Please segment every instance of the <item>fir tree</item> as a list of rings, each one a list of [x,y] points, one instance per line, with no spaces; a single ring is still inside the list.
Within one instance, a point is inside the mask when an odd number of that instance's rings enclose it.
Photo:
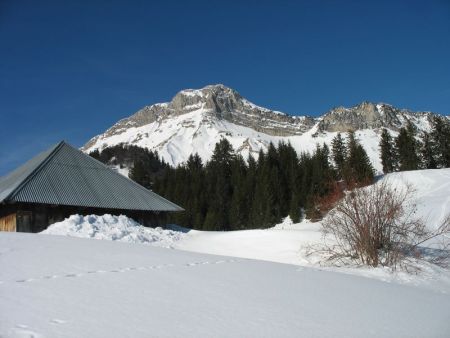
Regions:
[[[206,168],[207,172],[206,178],[208,186],[207,198],[209,202],[207,215],[206,215],[204,227],[209,230],[230,230],[230,208],[232,192],[231,176],[232,170],[232,164],[235,157],[233,148],[231,144],[227,139],[223,138],[216,145],[211,159],[208,163]]]
[[[374,178],[374,170],[369,158],[366,152],[362,146],[358,141],[355,136],[353,132],[349,132],[348,135],[348,146],[347,144],[348,154],[346,164],[346,168],[345,173],[346,177],[346,181],[350,186],[355,185],[364,185],[372,183]]]
[[[151,189],[151,183],[149,174],[143,161],[139,160],[135,160],[134,163],[129,175],[132,180],[147,188]]]
[[[248,221],[248,203],[249,205],[248,195],[246,189],[246,178],[247,168],[244,160],[241,155],[237,155],[234,160],[232,164],[231,171],[231,180],[233,190],[230,205],[230,227],[232,230],[245,229],[247,225]]]
[[[345,165],[346,159],[346,152],[347,152],[345,144],[340,132],[333,138],[332,143],[332,158],[334,162],[338,180],[339,179],[342,179],[344,174]]]
[[[432,129],[430,135],[433,151],[436,157],[437,166],[441,168],[450,167],[450,121],[448,118],[441,116],[433,116],[431,123]]]
[[[415,137],[415,132],[414,127],[410,121],[406,128],[401,128],[397,137],[395,140],[395,145],[396,153],[398,157],[400,171],[409,170],[416,170],[419,168],[420,162],[418,155],[418,143]]]
[[[420,155],[423,169],[433,169],[437,168],[437,165],[435,156],[434,149],[430,135],[428,133],[424,132],[422,136],[421,148],[420,149]]]
[[[394,171],[396,167],[396,161],[394,145],[393,140],[390,134],[387,129],[383,128],[381,135],[380,146],[380,156],[383,168],[383,172],[386,174]]]

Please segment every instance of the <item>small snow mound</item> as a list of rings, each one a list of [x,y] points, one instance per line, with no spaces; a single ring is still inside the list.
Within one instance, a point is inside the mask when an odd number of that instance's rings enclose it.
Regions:
[[[124,215],[116,216],[108,214],[100,215],[88,215],[86,216],[75,214],[58,223],[54,223],[45,230],[40,233],[42,234],[67,236],[71,237],[89,238],[118,241],[132,243],[142,243],[171,248],[173,243],[183,238],[185,234],[179,231],[165,230],[160,227],[154,228],[149,228],[145,227]]]
[[[294,223],[291,218],[292,217],[288,216],[284,218],[281,223],[277,224],[272,228],[274,229],[285,229],[292,228],[292,227]]]

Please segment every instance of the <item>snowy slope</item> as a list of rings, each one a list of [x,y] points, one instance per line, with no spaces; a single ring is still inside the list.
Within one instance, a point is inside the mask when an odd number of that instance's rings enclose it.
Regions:
[[[254,259],[313,267],[323,267],[323,257],[315,255],[307,255],[311,246],[323,243],[323,238],[320,229],[320,223],[312,223],[307,220],[293,225],[289,218],[280,224],[271,229],[222,232],[213,232],[189,230],[176,227],[171,230],[164,230],[160,228],[150,229],[140,226],[135,222],[123,216],[89,216],[83,217],[76,215],[62,222],[54,224],[43,233],[47,234],[62,235],[78,237],[107,239],[111,240],[142,243],[173,248],[195,252]],[[424,218],[429,229],[435,229],[450,211],[450,169],[412,171],[390,174],[382,179],[387,180],[400,189],[410,182],[416,190],[417,216]],[[421,270],[420,274],[412,275],[400,271],[393,273],[388,269],[382,268],[372,269],[355,266],[335,268],[326,267],[326,269],[336,271],[365,276],[377,279],[407,284],[419,285],[436,290],[444,290],[450,293],[450,270],[441,268],[424,262],[416,262],[415,266]]]
[[[88,152],[119,144],[130,144],[158,151],[159,155],[170,165],[177,165],[187,160],[190,154],[198,153],[204,162],[211,158],[216,143],[225,138],[230,141],[234,149],[246,159],[250,153],[257,159],[260,149],[266,151],[270,142],[276,144],[281,141],[290,142],[297,152],[311,152],[315,149],[316,145],[325,143],[331,146],[331,140],[336,136],[338,132],[326,132],[313,136],[317,131],[317,126],[299,136],[274,136],[258,132],[248,127],[240,126],[224,120],[211,120],[209,124],[205,124],[202,111],[196,111],[159,122],[155,122],[141,127],[130,128],[120,134],[109,137],[106,141],[98,142],[87,150]],[[356,131],[356,135],[363,145],[376,169],[380,172],[382,168],[379,158],[379,136],[373,129]],[[139,135],[152,135],[146,138]],[[188,128],[182,127],[189,124]]]
[[[243,337],[448,337],[450,330],[450,294],[348,275],[282,264],[199,254],[135,244],[33,234],[0,233],[0,336],[7,337]]]
[[[180,241],[175,242],[173,247],[184,250],[198,252],[256,259],[306,266],[322,266],[321,257],[316,255],[308,256],[311,246],[323,243],[324,239],[320,231],[321,227],[320,222],[312,223],[307,220],[293,225],[289,218],[282,223],[271,229],[222,232],[191,231]],[[381,180],[387,180],[395,187],[402,188],[410,183],[415,189],[414,202],[417,207],[416,216],[423,219],[429,229],[436,229],[450,212],[450,168],[444,169],[410,171],[388,174]],[[416,266],[423,271],[413,277],[400,271],[394,274],[385,268],[370,269],[358,267],[332,268],[332,270],[366,276],[373,278],[411,284],[419,284],[433,288],[444,289],[450,292],[450,270],[437,267],[420,261]],[[450,238],[440,238],[440,241],[450,242]],[[425,243],[424,247],[433,245],[433,243]]]
[[[242,97],[235,91],[222,85],[216,85],[197,90],[185,90],[178,93],[171,102],[145,107],[133,115],[118,122],[104,133],[93,138],[82,148],[85,152],[89,152],[120,144],[130,144],[158,151],[165,161],[172,165],[177,165],[186,161],[190,154],[198,153],[204,161],[210,160],[215,144],[222,138],[228,138],[236,151],[246,158],[250,152],[256,157],[261,149],[266,150],[270,141],[276,144],[281,140],[291,143],[298,152],[312,151],[317,144],[327,143],[329,145],[337,130],[346,131],[350,129],[356,130],[357,136],[366,150],[377,171],[381,171],[378,146],[380,135],[380,127],[385,126],[395,135],[398,128],[410,121],[420,130],[429,130],[429,113],[414,113],[397,109],[385,104],[364,103],[351,108],[340,107],[332,110],[322,117],[314,118],[307,116],[292,116],[255,105]]]

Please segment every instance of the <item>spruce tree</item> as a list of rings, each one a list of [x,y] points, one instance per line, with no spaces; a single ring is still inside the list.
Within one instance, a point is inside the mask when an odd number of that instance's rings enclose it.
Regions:
[[[398,136],[395,140],[395,145],[396,153],[398,157],[400,171],[409,170],[416,170],[419,168],[420,162],[418,154],[418,143],[415,137],[415,132],[414,127],[410,121],[406,128],[402,127],[399,132]]]
[[[233,148],[230,142],[226,138],[222,138],[216,145],[211,159],[208,163],[206,168],[207,172],[206,180],[208,185],[208,189],[207,198],[209,202],[208,205],[208,212],[206,216],[204,226],[209,230],[230,230],[230,207],[232,194],[231,175],[232,169],[231,169],[235,156]]]
[[[426,132],[423,132],[421,145],[420,150],[420,155],[422,164],[422,168],[427,169],[433,169],[437,168],[436,157],[434,151],[434,149],[430,135]]]
[[[386,174],[394,171],[396,167],[396,161],[394,145],[392,137],[387,129],[383,128],[381,135],[380,146],[380,157],[382,164],[383,168],[383,172]]]
[[[347,152],[345,144],[340,132],[333,138],[332,143],[332,158],[334,162],[338,180],[339,179],[342,179],[344,174],[345,165],[346,159],[346,152]]]
[[[230,230],[238,230],[243,229],[247,226],[248,218],[248,194],[246,190],[246,180],[247,168],[244,160],[241,155],[236,155],[236,156],[232,164],[231,171],[232,195],[230,205]]]
[[[355,185],[364,185],[372,183],[374,178],[374,170],[369,158],[366,152],[362,146],[358,141],[355,136],[354,132],[348,132],[348,143],[347,147],[348,151],[345,173],[346,181],[350,186]]]
[[[437,167],[442,168],[450,167],[450,121],[448,118],[441,116],[435,116],[432,118],[431,125],[432,129],[430,134],[431,142],[436,157]]]
[[[144,162],[140,160],[135,160],[133,166],[130,171],[129,175],[130,179],[149,189],[151,188],[151,183],[149,174],[147,170]]]

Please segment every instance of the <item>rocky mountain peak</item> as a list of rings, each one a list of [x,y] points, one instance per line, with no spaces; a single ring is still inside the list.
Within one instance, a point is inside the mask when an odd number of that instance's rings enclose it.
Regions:
[[[237,107],[239,102],[244,99],[234,90],[221,84],[209,85],[201,89],[191,89],[183,90],[176,94],[175,96],[169,104],[169,108],[175,111],[183,111],[188,112],[200,109],[201,108],[208,112],[219,113],[218,117],[220,117],[220,113],[234,111]]]
[[[398,109],[388,104],[382,103],[374,103],[365,101],[350,108],[341,107],[333,108],[324,115],[318,126],[319,131],[338,132],[342,132],[353,131],[363,129],[375,129],[384,127],[395,131],[402,127],[407,120],[417,120],[418,116],[424,113],[414,113],[410,111]]]

